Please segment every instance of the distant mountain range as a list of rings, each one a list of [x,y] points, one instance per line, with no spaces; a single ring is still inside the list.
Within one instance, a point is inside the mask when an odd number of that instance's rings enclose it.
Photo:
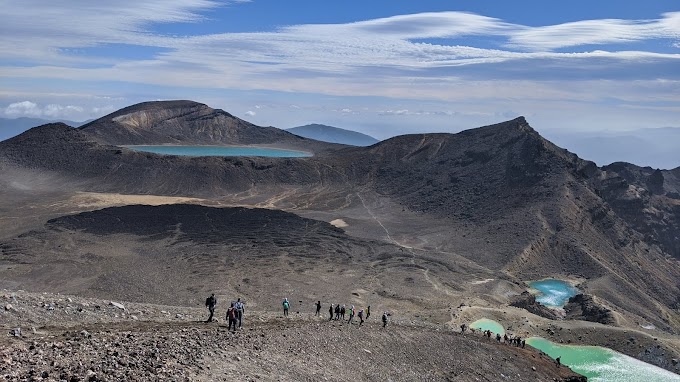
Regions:
[[[541,132],[545,137],[560,146],[568,149],[581,157],[595,162],[601,166],[617,162],[624,162],[633,163],[640,166],[648,166],[653,168],[670,169],[680,166],[680,127],[666,127],[662,128],[645,128],[627,131],[579,132],[552,131],[548,130]]]
[[[15,136],[33,127],[34,127],[50,123],[55,123],[60,122],[73,127],[78,127],[90,121],[79,122],[67,120],[49,120],[37,118],[20,117],[20,118],[11,119],[7,118],[0,118],[0,141],[2,141]]]
[[[368,135],[353,131],[331,126],[320,124],[307,124],[309,125],[300,126],[287,129],[287,131],[299,136],[326,142],[343,144],[355,146],[369,146],[379,142],[379,140]]]
[[[541,134],[554,143],[602,166],[618,162],[627,162],[643,167],[670,169],[680,166],[680,127],[666,127],[662,128],[645,128],[629,131],[578,132],[541,130]],[[92,135],[103,134],[100,143],[123,144],[141,144],[150,142],[169,143],[182,141],[186,143],[202,143],[194,140],[191,136],[200,136],[208,124],[219,131],[206,135],[212,139],[238,143],[239,139],[231,135],[237,125],[249,131],[243,138],[242,144],[263,144],[272,143],[256,139],[256,135],[261,135],[266,128],[249,129],[256,126],[220,110],[210,108],[205,105],[187,101],[184,106],[199,107],[192,115],[173,120],[175,130],[179,129],[179,121],[195,126],[186,131],[170,133],[164,128],[164,139],[157,136],[160,126],[153,125],[154,121],[148,121],[145,129],[130,130],[131,127],[114,130],[101,129],[102,124],[111,123],[104,118],[88,129]],[[355,146],[369,146],[379,142],[376,138],[354,131],[321,124],[310,124],[277,131],[281,136],[278,142],[280,146],[299,147],[299,144],[283,144],[284,141],[297,139],[280,134],[286,132],[305,138],[317,141]],[[22,117],[17,119],[0,118],[0,141],[13,137],[33,127],[51,123],[62,123],[74,127],[78,127],[92,124],[94,120],[79,122],[67,120],[52,120]],[[118,117],[117,125],[123,128],[128,122],[123,122],[120,113],[131,108],[125,108],[106,117]],[[126,136],[114,137],[110,134],[121,134]],[[178,134],[185,136],[178,140]],[[184,134],[193,129],[193,133]],[[225,135],[221,138],[217,137],[221,134]],[[163,126],[170,122],[163,122]]]

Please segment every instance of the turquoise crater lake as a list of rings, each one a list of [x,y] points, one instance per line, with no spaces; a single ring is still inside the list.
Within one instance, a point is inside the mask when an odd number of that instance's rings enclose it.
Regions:
[[[166,155],[189,156],[249,156],[272,157],[310,157],[314,154],[308,152],[273,148],[242,146],[180,146],[158,145],[154,146],[150,145],[129,145],[122,146],[136,151],[140,151]]]
[[[540,291],[536,298],[537,301],[546,306],[553,307],[562,307],[568,302],[569,298],[574,296],[578,293],[578,289],[574,287],[569,283],[565,281],[554,279],[543,279],[545,280],[533,281],[528,283],[530,287]]]
[[[669,371],[617,352],[610,349],[596,346],[581,346],[557,344],[539,337],[532,337],[527,340],[527,344],[546,353],[553,359],[561,356],[561,363],[569,367],[574,371],[588,377],[588,381],[601,382],[668,382],[673,381],[680,382],[680,376]]]

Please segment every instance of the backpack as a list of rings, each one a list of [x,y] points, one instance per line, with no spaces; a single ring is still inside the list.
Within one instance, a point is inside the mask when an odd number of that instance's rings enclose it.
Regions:
[[[236,317],[236,310],[232,307],[230,307],[227,311],[227,318],[231,319],[235,319]]]

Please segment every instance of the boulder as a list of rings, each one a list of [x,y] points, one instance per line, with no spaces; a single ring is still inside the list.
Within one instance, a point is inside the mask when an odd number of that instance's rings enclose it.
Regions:
[[[547,318],[553,320],[560,318],[557,312],[553,309],[547,307],[541,304],[537,301],[535,296],[527,291],[525,291],[519,295],[514,297],[512,301],[510,302],[510,306],[521,308],[539,316]]]
[[[616,320],[611,310],[597,303],[593,297],[593,296],[585,294],[578,294],[570,298],[568,302],[564,307],[567,319],[581,320],[601,323],[611,325],[616,324]]]

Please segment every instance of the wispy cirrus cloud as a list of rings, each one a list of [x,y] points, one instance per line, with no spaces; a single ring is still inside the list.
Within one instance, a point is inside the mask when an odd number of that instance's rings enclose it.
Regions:
[[[523,104],[540,107],[557,102],[586,103],[678,100],[680,52],[642,47],[639,42],[663,40],[669,48],[680,44],[680,12],[664,13],[655,19],[641,20],[600,19],[541,26],[528,26],[478,14],[462,12],[417,13],[339,24],[311,24],[286,26],[263,32],[220,33],[186,36],[154,33],[154,25],[170,23],[201,23],[218,7],[246,1],[179,0],[121,1],[109,4],[82,0],[63,2],[29,0],[22,2],[7,2],[0,17],[0,48],[4,52],[0,64],[0,78],[89,82],[109,81],[183,88],[262,90],[343,96],[357,95],[456,102],[494,101],[498,110]],[[108,57],[92,47],[105,48],[113,44],[128,47],[151,47],[144,58],[128,56]],[[424,109],[410,106],[381,109],[386,114],[408,116],[436,115],[415,111]],[[480,113],[494,116],[494,111],[486,110]],[[348,111],[336,114],[355,115]]]
[[[627,43],[649,40],[662,39],[670,39],[672,44],[676,44],[680,37],[680,12],[670,12],[662,15],[661,19],[647,20],[627,20],[613,19],[587,20],[547,26],[528,28],[523,28],[512,31],[508,36],[510,42],[505,46],[535,51],[549,51],[561,48],[588,45],[619,44],[623,45]]]
[[[218,69],[238,63],[243,70],[278,70],[282,66],[299,68],[331,74],[339,70],[348,71],[352,67],[372,65],[418,69],[451,65],[479,64],[517,59],[595,57],[605,55],[622,60],[634,58],[678,58],[674,55],[649,51],[625,52],[583,51],[568,55],[553,52],[557,48],[631,42],[652,39],[669,39],[676,45],[680,39],[680,12],[667,13],[654,20],[623,20],[613,19],[591,20],[537,27],[509,23],[499,19],[465,12],[445,12],[402,15],[343,24],[315,24],[284,27],[272,32],[231,33],[184,37],[151,33],[151,25],[162,23],[199,22],[206,17],[200,13],[225,4],[209,0],[155,0],[143,2],[126,0],[109,4],[91,2],[83,0],[60,4],[44,1],[30,0],[19,4],[8,4],[3,11],[0,43],[9,57],[40,60],[47,53],[63,59],[73,59],[68,50],[108,44],[138,45],[169,49],[169,52],[159,52],[154,60],[167,63],[196,65],[202,63],[208,69]],[[470,36],[502,37],[496,48],[467,46],[455,43],[455,39]],[[417,42],[426,39],[451,39],[450,44]],[[32,22],[38,12],[40,23]]]

